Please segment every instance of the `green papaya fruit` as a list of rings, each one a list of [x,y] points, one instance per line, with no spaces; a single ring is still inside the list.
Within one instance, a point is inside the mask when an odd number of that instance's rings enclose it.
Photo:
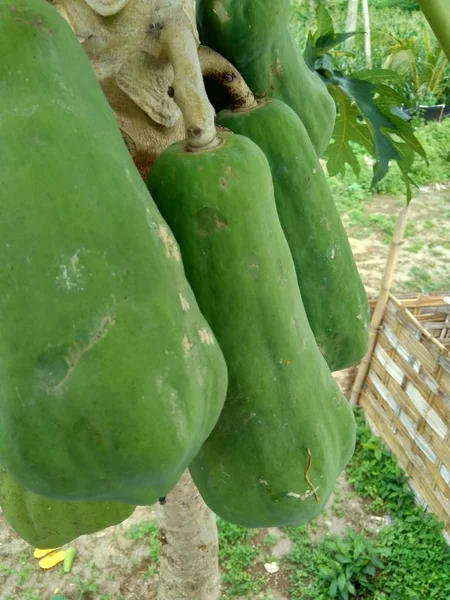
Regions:
[[[115,117],[103,94],[86,55],[67,23],[46,0],[4,0],[0,5],[0,182],[0,266],[0,465],[23,486],[40,495],[63,500],[114,500],[147,505],[169,493],[216,423],[226,396],[227,378],[225,360],[187,282],[178,245],[156,207],[123,142]]]
[[[120,523],[129,517],[136,508],[130,504],[111,501],[77,501],[69,502],[47,498],[37,495],[21,486],[5,471],[0,468],[0,507],[6,520],[16,533],[35,548],[56,548],[72,541],[80,536],[96,532]]]
[[[187,152],[183,143],[173,145],[159,156],[151,170],[147,183],[160,211],[167,220],[181,248],[186,272],[202,311],[214,331],[227,362],[229,377],[227,399],[217,425],[189,466],[193,479],[208,506],[225,520],[247,527],[263,527],[302,524],[322,511],[338,476],[352,455],[355,441],[355,426],[352,409],[337,386],[317,346],[303,306],[292,258],[277,215],[270,169],[267,159],[259,147],[246,137],[220,132],[222,145],[204,152]]]
[[[298,114],[305,126],[317,154],[321,156],[330,142],[334,126],[336,114],[335,103],[319,76],[308,68],[291,34],[288,24],[290,4],[289,0],[198,0],[197,5],[197,20],[201,42],[223,55],[238,69],[253,92],[258,95],[278,98],[284,101]]]
[[[303,124],[291,108],[279,100],[269,99],[258,102],[257,108],[246,111],[221,111],[217,117],[217,123],[251,139],[264,151],[271,168],[278,214],[293,257],[304,306],[317,343],[331,370],[337,371],[358,363],[367,351],[369,339],[370,312],[366,293],[357,269],[348,239],[335,204],[325,175]]]

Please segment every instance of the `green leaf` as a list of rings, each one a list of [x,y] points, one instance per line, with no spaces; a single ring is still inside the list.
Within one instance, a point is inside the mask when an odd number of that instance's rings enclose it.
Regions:
[[[373,94],[375,90],[375,86],[369,82],[349,78],[340,76],[334,78],[337,83],[353,100],[358,107],[361,115],[363,115],[370,128],[373,137],[376,162],[374,166],[374,173],[372,184],[373,186],[384,177],[387,173],[390,160],[395,160],[400,158],[398,153],[390,138],[384,134],[383,129],[388,130],[396,130],[397,128],[392,122],[379,108],[373,100]]]
[[[313,34],[309,31],[307,38],[306,44],[304,52],[304,59],[308,67],[314,72],[316,61],[318,57],[317,56]]]
[[[362,69],[349,74],[350,77],[356,79],[368,81],[375,84],[377,83],[384,84],[390,80],[399,80],[400,76],[397,72],[387,69]]]
[[[352,595],[356,595],[356,590],[354,585],[349,580],[347,583],[347,588],[348,592]]]
[[[367,125],[358,121],[360,112],[356,106],[351,101],[347,94],[339,87],[334,87],[330,91],[337,104],[338,112],[336,119],[333,135],[333,140],[326,150],[325,154],[328,160],[327,165],[327,169],[330,176],[333,176],[339,173],[345,176],[345,165],[349,164],[356,174],[358,175],[360,171],[360,164],[349,142],[354,142],[362,146],[367,150],[369,154],[373,154],[373,138]]]
[[[383,568],[383,563],[376,558],[372,558],[371,561],[373,566],[380,568],[380,569]]]
[[[319,3],[316,11],[317,29],[314,35],[314,41],[315,41],[326,35],[334,33],[334,27],[332,19],[330,14],[322,3]]]
[[[341,573],[338,578],[337,582],[339,590],[342,592],[346,587],[346,578],[344,573]]]
[[[350,563],[352,562],[351,558],[348,557],[343,555],[344,554],[340,554],[336,555],[336,560],[343,564]]]
[[[336,579],[330,584],[329,593],[331,597],[335,597],[337,594],[338,581]]]
[[[319,3],[317,11],[318,26],[316,32],[308,35],[305,53],[305,59],[310,69],[314,69],[326,84],[337,105],[337,116],[332,140],[325,154],[329,176],[345,175],[346,165],[350,166],[357,176],[360,171],[359,161],[355,153],[354,144],[361,146],[375,159],[373,170],[372,186],[381,181],[386,175],[392,162],[397,161],[405,183],[407,201],[411,201],[413,180],[409,176],[416,153],[426,160],[425,152],[401,108],[412,104],[407,99],[385,82],[398,81],[402,74],[393,69],[362,69],[345,76],[333,66],[337,53],[330,53],[333,48],[358,32],[346,33],[336,33],[329,12]]]
[[[341,597],[343,600],[347,600],[349,599],[349,595],[348,590],[346,587],[345,589],[341,591]]]
[[[347,33],[328,33],[322,36],[317,39],[315,44],[316,50],[317,55],[319,56],[327,52],[333,48],[343,43],[345,40],[363,32],[349,32]]]

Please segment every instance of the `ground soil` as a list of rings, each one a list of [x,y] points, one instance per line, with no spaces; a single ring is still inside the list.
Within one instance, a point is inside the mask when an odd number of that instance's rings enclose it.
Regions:
[[[72,600],[151,600],[156,598],[157,575],[149,565],[149,547],[147,539],[130,539],[126,535],[132,525],[156,519],[155,509],[139,507],[125,523],[96,534],[78,538],[75,543],[78,554],[71,573],[64,575],[60,566],[47,571],[41,570],[32,554],[32,548],[14,534],[0,515],[0,600],[50,600],[56,591]],[[413,227],[403,245],[394,283],[394,292],[398,294],[415,291],[426,291],[431,281],[434,287],[442,281],[442,288],[450,289],[450,185],[424,188],[412,204],[411,221]],[[376,530],[384,525],[384,516],[370,514],[365,503],[355,495],[344,474],[339,480],[336,490],[341,499],[339,511],[332,511],[333,498],[324,514],[316,520],[311,531],[314,538],[329,532],[343,534],[348,525],[360,531],[365,529]],[[362,237],[360,230],[344,218],[358,265],[369,295],[374,297],[378,291],[389,246],[384,233],[373,228]],[[262,557],[252,568],[254,575],[266,577],[267,587],[260,599],[285,600],[289,597],[289,576],[283,568],[273,575],[268,574]],[[378,195],[366,205],[366,212],[376,214],[395,214],[399,209],[399,200]],[[265,530],[260,532],[260,536],[271,534],[278,538],[272,553],[280,557],[289,553],[291,547],[288,537],[280,530]],[[351,373],[346,372],[336,375],[343,387],[348,389]]]

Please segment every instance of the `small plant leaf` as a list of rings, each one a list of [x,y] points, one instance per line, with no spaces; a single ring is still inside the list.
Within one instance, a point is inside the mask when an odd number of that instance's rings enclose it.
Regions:
[[[346,578],[344,573],[341,573],[339,576],[337,583],[338,583],[338,587],[341,592],[346,588]]]

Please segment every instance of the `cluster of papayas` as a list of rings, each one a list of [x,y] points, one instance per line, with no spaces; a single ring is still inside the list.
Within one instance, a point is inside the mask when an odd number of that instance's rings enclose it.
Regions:
[[[368,302],[318,157],[330,140],[335,113],[334,104],[320,80],[308,69],[288,34],[287,13],[289,2],[200,0],[197,5],[201,41],[214,47],[239,68],[260,100],[246,111],[220,111],[216,123],[227,128],[209,148],[192,152],[184,141],[170,147],[157,158],[145,185],[130,157],[114,117],[80,44],[68,25],[45,0],[4,0],[0,6],[0,115],[1,238],[0,292],[0,506],[13,528],[27,541],[41,547],[56,546],[128,518],[136,504],[150,505],[169,493],[187,467],[208,506],[228,521],[251,527],[302,524],[321,512],[354,449],[355,424],[351,408],[330,373],[360,361],[368,342]]]

